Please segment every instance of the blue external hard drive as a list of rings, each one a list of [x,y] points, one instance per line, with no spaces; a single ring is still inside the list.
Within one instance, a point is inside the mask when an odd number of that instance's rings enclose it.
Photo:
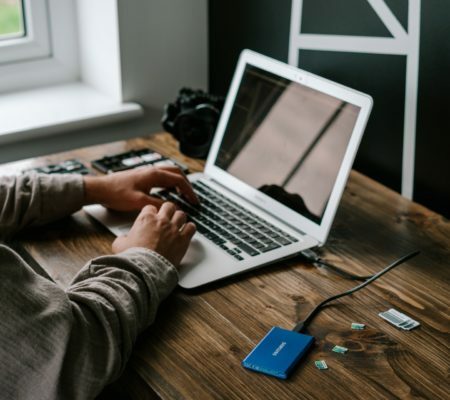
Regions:
[[[248,355],[241,363],[245,368],[279,378],[286,379],[293,368],[306,352],[314,341],[314,337],[277,327],[273,327],[268,333]]]

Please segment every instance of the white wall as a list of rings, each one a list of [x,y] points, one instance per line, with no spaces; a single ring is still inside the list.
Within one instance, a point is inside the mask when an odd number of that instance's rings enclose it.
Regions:
[[[84,82],[99,91],[107,95],[118,102],[122,102],[122,89],[121,80],[119,36],[118,17],[118,7],[114,1],[106,0],[77,0],[77,9],[78,35],[80,59],[80,74]]]
[[[208,74],[208,53],[207,0],[118,0],[119,14],[120,40],[122,67],[123,91],[124,101],[135,101],[145,106],[161,109],[166,102],[174,100],[180,87],[185,86],[207,90]]]

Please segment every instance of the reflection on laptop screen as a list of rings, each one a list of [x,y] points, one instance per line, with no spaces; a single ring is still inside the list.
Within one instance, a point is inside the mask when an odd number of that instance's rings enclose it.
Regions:
[[[220,168],[311,220],[320,224],[349,141],[361,108],[334,97],[252,66],[247,65],[238,91],[215,163]]]

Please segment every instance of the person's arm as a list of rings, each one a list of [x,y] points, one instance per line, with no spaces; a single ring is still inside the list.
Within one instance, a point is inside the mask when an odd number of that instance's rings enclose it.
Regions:
[[[95,258],[83,268],[66,291],[36,274],[16,255],[5,247],[0,245],[0,309],[2,316],[0,323],[0,390],[6,398],[47,398],[78,399],[95,398],[104,387],[119,376],[129,357],[137,335],[153,321],[159,304],[175,287],[178,277],[176,268],[184,255],[195,230],[195,225],[186,222],[186,215],[170,203],[164,203],[159,210],[152,206],[144,207],[128,235],[116,239],[112,250],[117,254]]]
[[[101,257],[94,260],[77,275],[72,284],[67,290],[67,294],[72,304],[73,321],[67,359],[62,374],[61,386],[70,399],[70,393],[80,387],[86,388],[86,394],[93,395],[120,376],[131,353],[132,347],[139,333],[153,321],[159,304],[174,288],[178,280],[178,274],[174,267],[179,265],[195,232],[195,225],[186,222],[186,215],[170,203],[164,203],[159,210],[152,206],[146,206],[140,214],[128,235],[117,238],[113,245],[114,256]],[[83,375],[79,377],[80,365],[83,365]]]
[[[59,175],[25,174],[20,176],[0,177],[0,238],[4,238],[12,235],[27,226],[49,222],[70,214],[76,211],[83,205],[84,199],[83,178],[78,175]]]
[[[115,210],[123,211],[140,210],[146,205],[160,206],[162,201],[149,195],[151,188],[156,187],[174,187],[190,201],[194,203],[198,201],[187,179],[179,169],[174,167],[156,168],[150,167],[103,176],[57,175],[27,174],[20,176],[0,177],[0,238],[8,237],[28,226],[45,224],[71,214],[87,204],[98,203]]]

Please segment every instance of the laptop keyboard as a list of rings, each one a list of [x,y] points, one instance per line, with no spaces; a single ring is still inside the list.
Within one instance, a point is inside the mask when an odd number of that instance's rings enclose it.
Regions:
[[[295,242],[299,240],[276,227],[200,181],[193,182],[193,188],[200,200],[200,205],[191,205],[175,193],[167,191],[163,191],[156,194],[163,199],[174,202],[187,214],[189,219],[197,225],[197,231],[223,250],[239,261],[243,260],[246,256],[256,256]]]

